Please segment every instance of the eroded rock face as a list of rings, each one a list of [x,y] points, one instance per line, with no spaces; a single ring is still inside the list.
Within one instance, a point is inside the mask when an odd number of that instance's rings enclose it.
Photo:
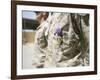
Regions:
[[[34,62],[35,60],[33,59],[33,63],[36,63],[37,65],[32,64],[34,65],[32,66],[41,67],[63,67],[76,66],[89,65],[89,45],[88,47],[89,43],[88,38],[89,37],[85,36],[89,34],[88,27],[90,27],[86,25],[84,21],[84,16],[87,14],[81,15],[83,14],[79,14],[73,13],[75,14],[67,13],[53,13],[51,16],[50,12],[48,18],[46,21],[42,22],[38,29],[36,33],[35,44],[34,52],[37,56],[38,61],[36,62]],[[87,20],[89,20],[88,18]]]

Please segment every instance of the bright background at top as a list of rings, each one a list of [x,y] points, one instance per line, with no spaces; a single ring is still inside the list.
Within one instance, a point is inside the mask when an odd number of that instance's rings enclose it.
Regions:
[[[33,11],[22,11],[22,17],[26,19],[36,19],[36,13]]]

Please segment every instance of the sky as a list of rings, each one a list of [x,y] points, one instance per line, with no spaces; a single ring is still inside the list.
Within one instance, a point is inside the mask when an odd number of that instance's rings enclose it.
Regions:
[[[28,19],[36,19],[36,13],[33,11],[22,11],[22,17]]]

